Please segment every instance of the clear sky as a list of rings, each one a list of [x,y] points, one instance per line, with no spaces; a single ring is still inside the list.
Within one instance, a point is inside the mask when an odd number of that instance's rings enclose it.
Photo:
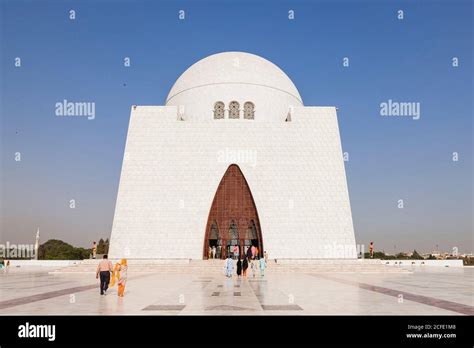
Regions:
[[[297,86],[305,104],[309,106],[337,105],[343,150],[349,153],[349,161],[345,162],[357,243],[368,245],[372,239],[376,247],[387,252],[416,250],[428,252],[438,248],[450,252],[455,245],[462,252],[473,251],[473,174],[472,170],[473,104],[473,72],[472,68],[473,16],[472,1],[229,1],[17,1],[1,0],[0,28],[1,176],[1,243],[32,243],[38,226],[43,241],[52,238],[61,239],[78,246],[90,246],[91,241],[110,236],[131,105],[162,105],[170,88],[181,73],[199,59],[221,51],[245,51],[265,57],[282,68]],[[55,104],[63,100],[96,102],[96,119],[55,116]],[[379,103],[391,101],[420,103],[421,117],[417,120],[407,117],[382,117]],[[178,20],[178,10],[185,10],[185,20]],[[288,20],[288,10],[295,10],[295,20]],[[131,67],[124,67],[124,57],[131,57]],[[404,20],[397,19],[397,10],[404,10]],[[76,10],[76,20],[69,19],[70,9]],[[343,57],[349,57],[349,67],[343,67]],[[15,57],[21,58],[21,67],[15,67]],[[15,161],[15,152],[21,152],[21,161]],[[70,209],[70,199],[75,199],[76,208]],[[398,208],[398,199],[405,201],[403,209]],[[453,67],[453,56],[458,58],[459,66]],[[453,152],[460,154],[457,162],[452,160]]]

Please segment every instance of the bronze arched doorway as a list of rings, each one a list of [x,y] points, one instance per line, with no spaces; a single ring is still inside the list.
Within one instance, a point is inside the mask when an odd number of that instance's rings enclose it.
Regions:
[[[203,254],[204,259],[209,258],[209,247],[216,247],[216,256],[219,258],[224,258],[237,247],[239,254],[242,255],[246,253],[247,249],[253,245],[259,248],[259,256],[263,256],[263,241],[257,209],[248,184],[243,174],[237,165],[233,164],[229,166],[219,184],[211,206],[206,228]]]

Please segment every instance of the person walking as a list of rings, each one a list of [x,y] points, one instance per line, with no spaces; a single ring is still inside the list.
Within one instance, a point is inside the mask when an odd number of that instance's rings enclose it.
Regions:
[[[116,263],[111,274],[111,279],[109,283],[109,288],[112,288],[115,284],[117,280],[118,282],[120,267],[120,263]]]
[[[374,255],[374,245],[373,241],[371,241],[369,247],[370,258],[372,259]]]
[[[213,246],[212,249],[212,258],[215,259],[216,257],[216,246]]]
[[[265,258],[260,258],[259,262],[260,270],[260,274],[262,278],[264,276],[264,272],[266,267],[266,263]]]
[[[225,262],[225,266],[226,274],[227,277],[232,277],[233,265],[233,260],[230,254],[230,252]]]
[[[126,259],[122,259],[120,265],[118,276],[118,294],[119,298],[124,296],[125,286],[127,282],[128,276],[128,268],[127,261]]]
[[[252,259],[254,259],[256,254],[256,249],[254,245],[252,245],[251,250]]]
[[[255,260],[251,260],[250,265],[251,270],[252,274],[252,277],[255,278],[258,266],[257,263],[259,261]]]
[[[110,280],[110,274],[113,270],[113,266],[111,262],[108,260],[108,256],[107,255],[103,255],[103,260],[98,264],[96,272],[96,279],[99,279],[99,275],[100,277],[100,294],[102,295],[106,294],[106,292],[108,288]]]
[[[265,263],[269,262],[268,261],[268,255],[267,251],[264,251],[264,255]]]
[[[246,254],[246,256],[249,260],[252,256],[252,252],[251,247],[248,247]]]
[[[248,259],[246,256],[243,260],[242,264],[243,276],[244,277],[248,276],[247,275],[247,270],[249,265],[248,263]]]
[[[237,273],[238,277],[240,277],[242,272],[242,262],[239,256],[237,263]]]

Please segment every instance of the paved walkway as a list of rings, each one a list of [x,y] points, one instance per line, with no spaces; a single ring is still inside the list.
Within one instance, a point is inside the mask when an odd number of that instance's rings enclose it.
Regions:
[[[202,314],[219,315],[266,315],[270,314],[313,315],[377,315],[381,314],[398,315],[474,315],[474,268],[452,269],[425,269],[406,274],[389,273],[359,274],[309,274],[297,273],[269,274],[262,278],[227,278],[222,275],[148,274],[130,274],[124,298],[118,298],[115,288],[110,289],[107,296],[100,296],[96,280],[92,274],[48,274],[49,269],[43,268],[10,269],[8,274],[0,272],[0,315],[37,314],[89,315],[95,314],[186,315]]]

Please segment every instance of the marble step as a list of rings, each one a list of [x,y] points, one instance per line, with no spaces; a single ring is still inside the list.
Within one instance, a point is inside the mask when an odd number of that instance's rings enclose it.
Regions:
[[[303,273],[331,273],[335,272],[352,273],[405,273],[410,271],[397,267],[378,264],[362,264],[332,265],[328,264],[322,265],[289,265],[269,264],[266,270],[267,273],[288,273],[292,272]],[[207,274],[222,274],[224,268],[223,261],[217,264],[183,265],[158,265],[154,264],[146,265],[129,265],[129,273],[160,273]],[[50,273],[56,274],[63,273],[95,273],[96,269],[96,265],[84,264],[71,266],[58,269]]]

